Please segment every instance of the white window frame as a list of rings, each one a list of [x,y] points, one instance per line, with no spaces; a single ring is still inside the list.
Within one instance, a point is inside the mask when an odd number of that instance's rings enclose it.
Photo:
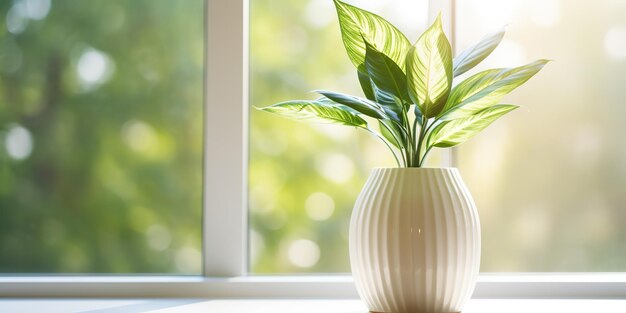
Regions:
[[[0,297],[212,297],[235,298],[247,297],[262,298],[356,298],[357,293],[350,275],[302,276],[247,276],[248,226],[247,208],[248,116],[248,0],[206,0],[206,17],[205,132],[203,242],[203,274],[197,276],[0,276]],[[473,298],[626,298],[626,273],[515,273],[483,274],[479,278]],[[429,15],[431,19],[441,10],[450,22],[446,27],[454,44],[454,0],[429,0]]]

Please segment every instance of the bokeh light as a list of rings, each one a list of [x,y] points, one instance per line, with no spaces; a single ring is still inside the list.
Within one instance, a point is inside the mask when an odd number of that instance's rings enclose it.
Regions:
[[[315,265],[319,261],[320,255],[320,249],[318,245],[314,242],[310,240],[304,239],[299,239],[294,241],[289,245],[288,252],[289,261],[294,265],[301,268],[309,268]]]
[[[79,78],[85,89],[91,89],[106,82],[112,77],[114,70],[114,64],[110,57],[103,52],[92,48],[90,48],[85,50],[79,58],[77,64],[77,73]]]
[[[22,160],[30,156],[33,149],[33,141],[31,133],[25,128],[19,125],[12,125],[6,134],[5,141],[5,145],[6,151],[11,158],[15,160]]]
[[[327,194],[323,192],[315,192],[308,196],[305,202],[304,207],[308,216],[313,220],[320,221],[326,220],[331,217],[334,211],[335,207],[335,203],[333,199]]]

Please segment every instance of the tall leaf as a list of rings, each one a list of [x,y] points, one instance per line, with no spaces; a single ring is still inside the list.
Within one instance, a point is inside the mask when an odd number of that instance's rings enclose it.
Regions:
[[[363,92],[365,96],[368,100],[374,101],[376,100],[373,89],[372,84],[372,82],[366,69],[365,64],[361,64],[358,68],[357,73],[359,82],[361,86]]]
[[[482,38],[480,42],[464,51],[454,58],[453,65],[453,73],[454,77],[458,76],[473,68],[491,54],[499,44],[503,38],[505,33],[504,29],[500,30],[500,31]]]
[[[401,121],[400,116],[390,110],[385,108],[378,103],[373,101],[337,92],[324,90],[316,90],[316,92],[338,103],[345,105],[365,115],[378,119],[391,119],[398,122]]]
[[[375,95],[376,100],[375,101],[382,106],[383,109],[389,118],[402,125],[403,125],[404,121],[403,105],[397,97],[380,89],[374,84],[372,84],[373,91]]]
[[[375,14],[348,4],[338,0],[334,0],[338,16],[343,42],[349,58],[356,67],[361,71],[359,67],[365,60],[366,47],[362,36],[367,37],[370,42],[380,51],[392,59],[396,64],[404,64],[406,53],[411,46],[406,36],[390,23],[381,17]]]
[[[399,149],[403,149],[402,145],[398,142],[398,139],[402,140],[402,135],[401,131],[397,130],[397,125],[390,123],[386,123],[383,121],[379,121],[380,131],[381,135],[390,143],[394,146]]]
[[[469,116],[481,110],[496,104],[507,94],[524,83],[529,79],[536,74],[547,64],[548,60],[539,60],[529,64],[515,68],[497,69],[488,70],[475,74],[459,84],[453,89],[444,108],[439,116],[440,119],[447,120],[455,119]]]
[[[257,109],[264,111],[277,114],[294,120],[343,125],[363,128],[367,128],[367,122],[356,114],[352,109],[338,104],[331,104],[329,101],[322,99],[316,100],[298,100],[288,101]]]
[[[377,98],[389,98],[394,101],[388,104],[394,106],[394,110],[399,114],[410,105],[411,101],[408,95],[406,76],[400,67],[391,59],[379,51],[365,39],[366,48],[365,65],[370,78],[375,88],[374,92]],[[385,95],[378,95],[383,92]],[[378,102],[382,104],[379,100]]]
[[[451,147],[466,141],[484,129],[501,116],[519,107],[512,105],[496,105],[485,109],[471,116],[459,119],[443,122],[435,127],[429,136],[427,143],[427,147],[443,147],[441,148]]]
[[[435,21],[420,37],[407,54],[407,70],[408,92],[413,102],[419,106],[422,113],[427,117],[435,117],[442,109],[448,96],[452,82],[452,54],[450,44],[443,31],[440,14]]]

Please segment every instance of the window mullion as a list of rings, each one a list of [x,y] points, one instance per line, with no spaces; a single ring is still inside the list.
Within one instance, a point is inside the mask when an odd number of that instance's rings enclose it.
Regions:
[[[205,141],[204,176],[203,261],[205,275],[218,277],[240,276],[245,273],[247,266],[247,212],[246,208],[247,144],[248,111],[247,106],[247,25],[247,0],[207,0],[206,9],[205,86]]]

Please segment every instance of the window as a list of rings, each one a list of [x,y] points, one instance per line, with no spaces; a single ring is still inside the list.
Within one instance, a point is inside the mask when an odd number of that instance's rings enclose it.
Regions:
[[[626,271],[626,230],[623,226],[626,219],[624,186],[626,182],[626,151],[621,143],[624,131],[622,84],[626,78],[626,25],[623,19],[626,3],[618,1],[512,1],[458,0],[457,47],[461,48],[478,39],[481,33],[493,31],[507,22],[507,34],[502,44],[483,66],[496,67],[506,64],[521,64],[543,57],[555,60],[538,76],[506,99],[512,103],[521,104],[523,108],[458,149],[458,164],[477,202],[483,229],[483,254],[481,270],[492,272],[613,272]]]
[[[614,1],[595,2],[521,1],[458,0],[456,12],[456,51],[460,51],[507,24],[507,35],[499,48],[479,68],[469,72],[466,77],[485,68],[518,66],[542,57],[556,60],[540,74],[504,100],[523,105],[521,109],[457,149],[455,161],[475,198],[480,212],[483,232],[483,254],[481,270],[485,272],[595,272],[623,271],[626,258],[626,231],[622,226],[626,215],[621,208],[626,201],[622,191],[626,173],[618,161],[624,153],[617,143],[622,133],[620,94],[626,48],[620,42],[626,38],[626,29],[620,18],[626,6]],[[385,150],[367,134],[339,126],[310,125],[294,122],[253,110],[251,114],[250,157],[251,272],[349,272],[347,249],[347,227],[354,199],[373,166],[395,166]],[[354,69],[344,52],[331,1],[308,1],[305,6],[298,2],[258,0],[251,3],[251,105],[262,106],[286,100],[307,97],[305,90],[327,89],[356,94],[360,92]],[[383,2],[353,1],[397,24],[409,37],[426,26],[428,3],[424,1],[389,1]],[[585,30],[574,34],[582,14],[590,24]]]
[[[378,166],[395,166],[393,159],[380,143],[361,131],[330,125],[297,123],[251,109],[250,121],[249,207],[250,211],[250,269],[252,273],[349,272],[348,243],[348,223],[354,202],[371,168]],[[360,94],[356,72],[346,55],[337,25],[336,12],[332,1],[318,0],[300,1],[255,0],[250,3],[251,26],[250,31],[250,105],[260,107],[290,99],[315,98],[314,94],[305,92],[317,89],[335,90],[352,94]],[[391,20],[407,34],[416,36],[428,26],[428,1],[393,0],[389,1],[362,1],[358,4],[383,15]],[[433,164],[441,163],[442,153],[431,158]]]
[[[313,155],[296,152],[292,160],[285,157],[291,149],[281,145],[284,134],[266,133],[280,131],[270,128],[273,123],[280,124],[291,132],[297,132],[324,149],[307,150],[323,154],[340,152],[356,163],[349,179],[354,182],[366,175],[369,166],[392,162],[374,152],[363,154],[361,159],[354,152],[371,144],[370,150],[379,151],[374,142],[362,134],[348,134],[354,137],[353,148],[335,142],[338,138],[326,135],[327,130],[264,117],[256,112],[248,112],[249,104],[264,105],[286,98],[300,96],[303,90],[326,86],[342,89],[347,92],[355,91],[354,75],[344,57],[344,52],[338,40],[333,53],[323,52],[321,57],[333,57],[337,63],[331,64],[333,76],[324,76],[327,65],[320,63],[311,69],[295,63],[291,79],[286,79],[262,66],[264,62],[272,62],[277,68],[289,66],[269,49],[259,60],[254,45],[263,39],[278,45],[283,43],[261,35],[259,27],[264,24],[281,23],[280,18],[296,18],[306,28],[289,35],[290,30],[278,29],[276,37],[287,34],[286,41],[293,41],[309,31],[324,37],[319,41],[325,43],[338,33],[329,25],[316,28],[323,18],[306,27],[306,12],[315,12],[322,2],[291,3],[266,0],[250,0],[250,10],[261,10],[277,19],[265,18],[259,26],[260,17],[248,11],[248,1],[211,0],[205,2],[204,37],[193,41],[193,46],[204,44],[204,97],[205,105],[202,113],[198,107],[192,113],[194,120],[184,119],[186,123],[182,128],[199,126],[194,121],[204,115],[204,140],[191,155],[200,155],[203,159],[203,170],[193,162],[185,163],[184,167],[193,167],[194,174],[202,176],[202,218],[199,210],[189,223],[202,223],[202,241],[193,245],[203,252],[202,268],[188,271],[179,270],[174,263],[170,271],[156,269],[148,276],[72,276],[50,277],[19,275],[0,277],[0,296],[144,297],[148,296],[207,297],[357,297],[353,283],[348,275],[318,275],[299,276],[292,273],[313,272],[347,272],[346,256],[339,255],[346,240],[341,238],[340,218],[346,218],[351,204],[333,198],[333,210],[318,208],[331,202],[322,193],[330,195],[335,189],[325,189],[328,178],[318,173]],[[524,273],[513,275],[483,275],[479,282],[474,297],[622,297],[626,286],[626,277],[622,274],[573,275],[554,273],[541,276]],[[279,151],[285,162],[299,165],[298,169],[318,175],[317,183],[310,185],[282,208],[268,208],[261,191],[253,190],[263,183],[259,178],[267,171],[280,167],[275,155]],[[405,0],[424,9],[420,29],[426,25],[426,11],[430,20],[441,9],[445,16],[456,16],[456,32],[460,35],[463,23],[467,3],[463,1],[431,1],[427,4]],[[168,23],[167,30],[176,31],[175,41],[196,34],[193,27],[182,27],[190,17],[203,11],[200,7],[193,7],[195,0],[163,1],[166,6],[185,7],[185,18],[179,20],[169,7],[162,8],[164,18],[172,18],[179,22]],[[289,224],[291,229],[282,231],[287,234],[287,244],[281,244],[276,233],[269,226],[273,220],[265,217],[289,207],[289,215],[303,209],[296,220],[305,224]],[[192,98],[199,97],[193,83],[203,81],[196,76],[184,78],[166,80],[179,87],[171,90]],[[194,54],[185,61],[194,60],[193,73],[197,70],[202,71],[202,52],[179,42],[180,46],[168,44],[168,50]],[[475,174],[464,174],[479,204],[491,208],[483,197],[489,195]],[[473,153],[468,146],[457,153],[467,153],[457,159],[462,169],[476,166],[471,160]],[[321,242],[318,237],[326,221],[336,238],[336,243]],[[376,1],[363,1],[383,14],[395,14]],[[320,76],[310,81],[298,81],[297,77],[308,71],[316,71]],[[306,258],[289,258],[289,248],[309,252]],[[148,4],[152,7],[161,5],[161,1],[126,1],[123,5]],[[13,54],[0,49],[0,65],[3,69],[9,63],[7,57]],[[174,205],[170,213],[170,222],[180,217],[180,205]],[[337,264],[331,263],[325,249],[337,250]],[[305,54],[301,51],[286,51],[299,57],[318,58],[318,54]],[[310,196],[317,209],[306,210],[306,201]],[[163,277],[163,273],[192,273],[197,275],[186,276],[174,275]],[[436,162],[449,163],[448,155],[442,153]],[[16,1],[0,5],[6,14]],[[191,226],[185,224],[186,231],[199,232],[200,226]],[[39,141],[35,139],[32,144],[33,148],[28,159],[33,157]],[[111,57],[113,53],[100,46],[92,46]],[[102,88],[113,83],[119,67],[116,62],[116,72]],[[28,18],[28,27],[33,27],[39,20]],[[356,194],[360,188],[358,184],[346,191]],[[497,6],[497,2],[481,3],[480,7]],[[248,32],[250,36],[250,67],[248,63]],[[50,14],[59,1],[50,2]],[[269,103],[257,103],[255,99],[259,96]],[[319,258],[314,257],[316,249],[312,243],[319,247]],[[45,1],[22,0],[31,3],[49,3]],[[345,158],[331,154],[331,159],[340,160]],[[0,218],[0,226],[5,224],[4,213]],[[293,275],[249,275],[282,273]],[[493,136],[494,129],[490,134],[481,135],[486,139]],[[286,13],[280,13],[279,6],[285,6]],[[248,216],[252,230],[248,236]],[[169,247],[176,247],[173,236]],[[277,89],[273,95],[265,88]],[[175,116],[160,116],[177,121]],[[129,269],[118,273],[133,274]],[[144,10],[134,18],[144,17]],[[312,50],[310,43],[312,36],[305,42]],[[345,76],[337,68],[345,68]],[[611,40],[613,48],[620,45]],[[247,83],[250,69],[250,89]],[[145,111],[146,117],[155,112]],[[299,174],[288,170],[287,175]],[[282,85],[285,81],[296,85]],[[187,194],[189,200],[197,196]],[[478,137],[471,145],[480,142]],[[156,129],[155,122],[149,125]],[[475,32],[470,36],[481,36]],[[248,240],[252,249],[248,251]],[[101,5],[115,5],[107,2]],[[6,148],[3,141],[0,148]],[[282,179],[296,179],[283,176]],[[283,264],[271,264],[278,261]]]
[[[17,0],[1,2],[0,82],[0,272],[9,274],[26,273],[201,273],[203,48],[203,0],[168,1],[160,0],[119,1]]]

